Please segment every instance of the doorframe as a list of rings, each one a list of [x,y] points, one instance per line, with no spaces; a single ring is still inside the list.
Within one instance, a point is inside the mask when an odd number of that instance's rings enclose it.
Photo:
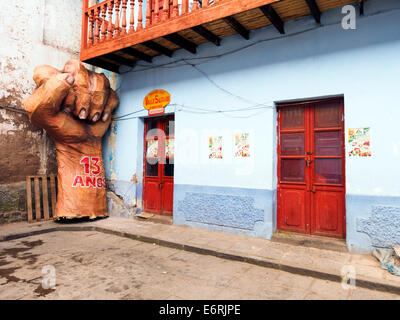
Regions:
[[[275,101],[274,103],[275,107],[274,120],[276,127],[274,143],[273,148],[274,146],[274,164],[273,169],[275,174],[273,176],[275,188],[275,192],[273,201],[274,205],[274,232],[279,231],[278,226],[278,213],[280,204],[279,199],[278,189],[280,173],[279,172],[280,168],[279,161],[280,135],[279,108],[287,106],[295,106],[301,104],[313,104],[320,101],[339,100],[340,98],[343,111],[343,145],[342,150],[343,154],[342,171],[344,194],[344,206],[343,229],[343,233],[341,239],[346,241],[347,237],[347,202],[346,198],[347,194],[346,179],[346,134],[345,99],[343,93],[338,95],[332,95],[319,97],[287,100]],[[306,233],[303,233],[293,230],[291,231],[284,231],[284,232],[301,234],[305,236],[316,237],[321,237],[321,235],[314,235]],[[337,236],[327,234],[322,236],[328,238],[340,238]],[[310,224],[313,218],[310,212]]]
[[[146,174],[146,160],[145,162],[147,150],[146,145],[146,133],[147,125],[146,121],[150,119],[159,119],[168,118],[172,117],[175,122],[175,114],[173,113],[168,113],[166,114],[153,116],[143,117],[143,121],[142,140],[143,146],[142,159],[141,157],[143,171],[142,196],[142,211],[146,213],[145,206],[145,194]],[[171,214],[162,212],[161,213],[157,213],[157,215],[174,217],[173,216],[173,207],[174,197],[172,197],[172,212]],[[175,158],[174,161],[174,165],[173,186],[173,191],[174,193],[175,179]],[[174,133],[174,140],[175,138],[175,131]]]

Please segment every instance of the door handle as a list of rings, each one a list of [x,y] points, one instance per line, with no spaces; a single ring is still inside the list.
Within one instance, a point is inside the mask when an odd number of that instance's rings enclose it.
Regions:
[[[306,166],[309,167],[311,165],[312,161],[313,160],[306,160]]]
[[[314,193],[316,193],[316,190],[314,185],[313,184],[311,192]]]
[[[162,189],[164,181],[163,181],[159,183],[159,189]]]

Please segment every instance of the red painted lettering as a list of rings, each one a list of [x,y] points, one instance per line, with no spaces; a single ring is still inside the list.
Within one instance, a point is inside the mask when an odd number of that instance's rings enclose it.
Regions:
[[[91,186],[95,188],[96,188],[96,179],[97,178],[93,177],[86,176],[86,187],[91,187]]]
[[[79,186],[77,185],[80,184],[82,186],[84,186],[83,177],[79,175],[78,174],[75,178],[72,186],[75,187]]]

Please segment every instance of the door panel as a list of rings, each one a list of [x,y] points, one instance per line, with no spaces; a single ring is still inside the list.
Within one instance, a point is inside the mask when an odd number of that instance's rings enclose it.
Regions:
[[[166,214],[172,214],[173,210],[173,180],[166,180],[163,185],[162,192],[162,204],[163,212]]]
[[[304,127],[305,117],[305,111],[304,107],[300,107],[296,106],[293,107],[289,106],[284,109],[281,110],[281,115],[280,113],[281,121],[281,129],[298,128],[302,128]]]
[[[324,101],[299,103],[279,106],[278,117],[278,229],[305,233],[339,237],[344,237],[345,231],[345,187],[344,164],[344,132],[343,99],[330,99]]]
[[[147,197],[144,197],[145,201],[145,211],[158,213],[160,212],[161,202],[159,188],[159,183],[158,179],[146,179],[144,191],[145,196]]]
[[[172,215],[173,211],[174,161],[174,117],[172,116],[157,118],[150,118],[145,120],[144,155],[144,177],[143,200],[143,205],[144,211],[159,214]]]
[[[314,182],[321,184],[342,184],[342,166],[341,168],[342,163],[341,159],[315,159],[315,169]]]
[[[301,188],[281,188],[281,198],[285,199],[285,201],[281,202],[281,222],[280,220],[281,229],[286,230],[295,230],[299,232],[306,232],[307,226],[306,219],[306,191],[304,187],[303,191]]]
[[[315,227],[314,234],[322,234],[327,233],[335,235],[343,233],[342,214],[344,207],[344,199],[342,191],[329,190],[325,191],[321,190],[317,190],[313,198],[313,207],[315,211]]]
[[[322,128],[341,127],[343,122],[342,102],[337,99],[334,99],[325,101],[320,101],[312,105],[314,116],[314,128]]]
[[[281,162],[281,181],[284,182],[304,182],[305,180],[304,160],[302,159],[282,159]]]
[[[315,155],[319,156],[330,155],[334,155],[341,156],[342,152],[342,143],[341,131],[339,130],[337,131],[327,131],[315,132]]]
[[[286,134],[282,134],[281,137],[281,154],[285,156],[296,155],[304,155],[304,133],[290,133]]]
[[[280,110],[279,114],[280,134],[278,146],[278,177],[279,181],[278,188],[278,228],[282,230],[301,232],[306,234],[310,225],[307,214],[308,208],[308,203],[306,199],[308,197],[306,181],[307,181],[305,166],[306,157],[305,151],[308,147],[308,143],[305,138],[306,110],[304,107],[289,107]]]

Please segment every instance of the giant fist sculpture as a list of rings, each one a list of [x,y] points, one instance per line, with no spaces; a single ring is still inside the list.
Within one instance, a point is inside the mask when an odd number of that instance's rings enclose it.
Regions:
[[[52,67],[45,65],[35,68],[33,78],[37,86],[32,95],[23,101],[24,108],[28,113],[31,122],[38,127],[44,128],[55,143],[58,167],[58,191],[57,202],[54,215],[54,219],[88,217],[92,218],[107,216],[107,208],[104,170],[103,166],[101,140],[110,125],[112,113],[118,103],[118,96],[110,87],[109,81],[104,74],[99,74],[89,71],[77,60],[70,60],[65,65],[63,70],[59,71]]]

